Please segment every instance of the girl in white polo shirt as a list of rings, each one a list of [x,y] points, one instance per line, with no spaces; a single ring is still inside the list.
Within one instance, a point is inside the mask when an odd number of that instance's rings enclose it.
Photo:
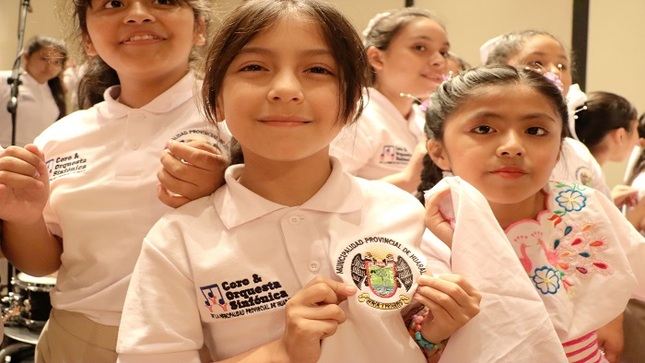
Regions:
[[[116,337],[128,283],[145,235],[154,223],[174,206],[211,193],[222,183],[222,161],[213,153],[221,145],[217,128],[207,124],[194,99],[196,77],[190,66],[195,48],[204,44],[209,16],[209,2],[202,0],[159,2],[133,0],[115,1],[94,1],[60,2],[70,14],[75,14],[78,24],[77,34],[91,60],[87,77],[109,75],[100,79],[110,85],[103,95],[105,101],[60,120],[41,134],[33,144],[23,148],[11,147],[0,153],[0,216],[4,221],[3,252],[20,271],[38,276],[58,271],[57,282],[51,293],[52,312],[38,343],[36,361],[59,362],[116,362]]]
[[[203,96],[208,115],[214,121],[224,121],[241,147],[244,164],[229,167],[225,173],[226,184],[211,196],[193,202],[164,216],[147,235],[126,298],[118,345],[119,362],[200,362],[199,350],[205,343],[213,360],[308,362],[363,362],[386,361],[425,362],[424,352],[434,354],[448,337],[478,312],[479,295],[468,283],[453,274],[436,278],[425,276],[425,258],[416,251],[423,232],[423,209],[411,195],[386,183],[355,178],[343,171],[338,160],[329,155],[329,142],[362,110],[361,90],[364,85],[366,63],[360,40],[350,23],[334,7],[316,0],[250,0],[243,3],[226,18],[209,51]],[[416,300],[423,301],[439,319],[425,319],[414,339],[409,335],[402,313],[414,306]]]
[[[420,180],[418,175],[411,174],[409,179],[391,176],[403,171],[410,161],[420,165],[420,161],[412,158],[415,147],[426,140],[423,130],[425,122],[423,106],[415,105],[415,100],[425,100],[443,80],[448,71],[446,58],[450,47],[445,28],[432,13],[424,9],[404,8],[378,14],[372,19],[363,34],[365,38],[364,43],[370,67],[370,86],[365,92],[366,107],[358,122],[342,131],[331,146],[331,154],[340,159],[343,166],[351,174],[371,180],[384,179],[410,192],[414,191]]]
[[[13,144],[21,146],[33,142],[34,138],[54,122],[67,114],[65,102],[65,94],[60,76],[67,58],[67,48],[61,40],[37,35],[28,42],[22,55],[23,65],[19,79],[18,95],[17,99],[15,140],[12,140],[12,116],[7,107],[10,100],[12,86],[8,81],[12,75],[12,71],[0,71],[0,145],[6,148]]]

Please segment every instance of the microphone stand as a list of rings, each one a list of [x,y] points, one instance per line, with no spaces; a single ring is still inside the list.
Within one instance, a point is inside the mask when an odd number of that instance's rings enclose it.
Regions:
[[[30,0],[22,0],[21,4],[19,21],[18,26],[18,49],[17,56],[14,62],[11,76],[7,81],[11,87],[10,98],[7,104],[7,109],[11,116],[11,127],[12,131],[11,136],[11,145],[16,145],[17,111],[19,87],[21,83],[20,78],[20,65],[23,52],[23,48],[25,31],[27,14],[30,8]],[[8,262],[7,280],[8,278],[7,285],[8,292],[13,292],[13,283],[14,267]]]

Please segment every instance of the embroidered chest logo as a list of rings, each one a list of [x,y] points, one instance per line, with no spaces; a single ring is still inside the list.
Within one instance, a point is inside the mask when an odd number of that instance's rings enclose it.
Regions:
[[[244,278],[233,281],[225,281],[211,284],[199,287],[199,292],[203,298],[203,304],[212,318],[217,319],[227,319],[240,316],[248,315],[267,310],[279,308],[285,305],[289,298],[288,294],[282,287],[278,281],[263,281],[262,277],[254,273],[250,278]]]
[[[575,172],[575,176],[577,181],[578,181],[583,185],[592,187],[592,174],[590,170],[585,166],[580,166]]]
[[[383,237],[368,237],[351,243],[341,252],[336,263],[336,273],[346,280],[348,276],[360,291],[356,296],[357,301],[379,310],[397,310],[410,303],[411,297],[415,280],[425,272],[425,263],[422,257],[410,248],[396,241]]]
[[[384,145],[378,161],[382,164],[406,164],[410,161],[411,157],[411,153],[405,148],[394,145]]]
[[[214,133],[207,130],[197,129],[190,129],[188,130],[184,130],[178,133],[172,137],[172,140],[180,142],[187,143],[193,141],[202,141],[210,144],[216,147],[221,151],[227,150],[222,146],[223,143],[218,136]]]
[[[87,167],[87,159],[76,153],[60,156],[47,160],[46,163],[49,173],[50,181],[52,181],[66,175],[85,171]]]

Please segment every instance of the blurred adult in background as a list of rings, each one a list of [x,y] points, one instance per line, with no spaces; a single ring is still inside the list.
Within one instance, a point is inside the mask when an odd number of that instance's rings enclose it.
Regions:
[[[0,145],[6,147],[14,144],[20,146],[33,142],[34,138],[50,125],[60,118],[66,115],[66,106],[64,88],[62,83],[61,76],[68,54],[65,44],[60,40],[51,37],[37,36],[29,40],[22,55],[22,61],[19,79],[15,140],[12,140],[12,114],[6,109],[11,97],[11,86],[8,81],[12,76],[12,70],[0,72]]]

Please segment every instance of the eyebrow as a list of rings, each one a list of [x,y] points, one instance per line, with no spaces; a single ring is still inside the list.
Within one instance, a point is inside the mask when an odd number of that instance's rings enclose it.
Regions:
[[[532,56],[545,56],[546,54],[545,52],[535,51],[537,52],[533,52],[522,58],[523,59],[525,59]],[[568,61],[569,60],[567,56],[565,55],[557,55],[558,58],[564,59]]]
[[[261,47],[253,46],[248,47],[244,47],[240,50],[239,55],[246,54],[272,55],[276,52],[269,49]],[[327,48],[312,48],[299,52],[301,54],[309,56],[322,55],[327,55],[331,56],[332,52]]]
[[[557,122],[558,121],[549,115],[549,114],[541,112],[533,112],[535,113],[530,113],[521,117],[521,121],[528,121],[536,119],[545,119],[549,120],[553,122]],[[471,119],[486,118],[502,119],[502,116],[496,113],[488,111],[482,111],[476,113],[470,117]]]
[[[426,40],[434,42],[435,40],[435,39],[424,35],[421,35],[417,36],[412,36],[409,38],[414,39],[419,39]],[[449,47],[450,47],[450,42],[447,41],[442,44],[443,45]]]

